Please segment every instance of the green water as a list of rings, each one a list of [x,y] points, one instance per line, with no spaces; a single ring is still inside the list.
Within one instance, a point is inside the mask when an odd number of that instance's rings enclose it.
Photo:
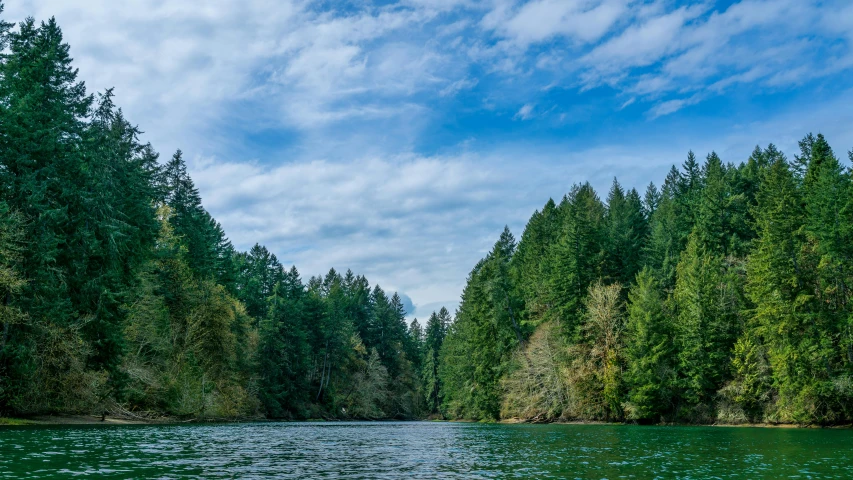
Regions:
[[[268,423],[162,426],[0,427],[0,478],[66,478],[74,476],[109,478],[513,478],[853,478],[853,430],[840,430],[574,425],[491,425],[419,422],[409,423]]]

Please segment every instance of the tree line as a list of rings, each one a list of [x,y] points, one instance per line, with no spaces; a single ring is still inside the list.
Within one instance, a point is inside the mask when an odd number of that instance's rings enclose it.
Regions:
[[[433,314],[424,331],[416,320],[408,326],[402,300],[349,271],[302,279],[295,267],[287,270],[267,248],[256,244],[248,253],[235,250],[220,225],[204,207],[179,150],[165,163],[114,103],[112,89],[92,96],[78,76],[56,20],[38,23],[30,17],[16,26],[0,21],[0,414],[83,413],[108,412],[142,416],[165,415],[193,418],[264,416],[279,418],[413,418],[438,409],[438,351],[451,316],[446,310]]]
[[[577,184],[557,203],[550,200],[530,218],[518,243],[506,228],[489,254],[471,270],[456,319],[449,330],[440,357],[442,409],[448,417],[478,419],[520,418],[535,421],[566,419],[648,422],[742,423],[755,422],[830,424],[853,421],[853,180],[849,164],[843,165],[822,135],[809,135],[799,142],[800,152],[790,160],[773,145],[757,149],[741,164],[725,163],[713,152],[701,163],[691,151],[680,169],[672,167],[660,188],[650,183],[643,196],[635,189],[627,190],[615,180],[603,202],[589,183]]]

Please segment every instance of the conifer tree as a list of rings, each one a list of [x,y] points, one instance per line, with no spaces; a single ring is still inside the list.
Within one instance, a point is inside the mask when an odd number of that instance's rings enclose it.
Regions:
[[[673,166],[667,177],[656,203],[654,210],[649,219],[649,228],[648,239],[643,250],[644,265],[652,269],[661,285],[666,290],[670,290],[674,287],[675,279],[675,271],[678,260],[679,254],[683,247],[683,241],[676,200],[677,185],[680,180],[680,174]]]
[[[406,336],[405,355],[411,362],[414,370],[420,375],[423,369],[423,361],[425,356],[424,347],[425,339],[423,329],[416,317],[409,324]]]
[[[711,253],[701,246],[697,237],[692,234],[678,266],[677,280],[673,298],[677,314],[675,321],[675,334],[678,357],[679,382],[682,399],[692,405],[707,406],[712,396],[728,378],[727,367],[730,363],[732,349],[742,327],[739,315],[742,305],[740,294],[742,281],[736,265],[728,265],[720,255]]]
[[[261,379],[261,398],[268,415],[279,418],[295,414],[302,417],[301,410],[309,399],[308,371],[309,349],[307,334],[303,325],[302,298],[304,291],[297,271],[293,268],[283,279],[274,286],[268,301],[269,308],[267,316],[261,321],[259,351]]]
[[[607,199],[607,209],[604,221],[604,253],[602,277],[611,281],[626,285],[632,282],[641,265],[641,254],[647,235],[647,226],[642,203],[636,190],[631,190],[626,194],[615,178]]]
[[[785,161],[777,160],[769,166],[758,193],[756,215],[759,238],[748,262],[748,277],[746,292],[754,303],[752,337],[761,339],[767,346],[767,355],[772,373],[772,386],[779,400],[769,415],[784,421],[823,420],[828,413],[818,407],[830,375],[828,361],[832,343],[815,321],[814,293],[810,288],[812,262],[805,261],[803,254],[807,240],[803,231],[806,221],[806,214],[796,178]]]
[[[552,266],[549,281],[552,296],[549,300],[555,318],[559,320],[567,332],[573,332],[579,323],[584,300],[589,286],[598,277],[601,267],[602,243],[602,226],[605,209],[592,187],[587,183],[583,185],[576,185],[560,206],[563,217],[561,233],[551,252]]]
[[[450,325],[450,314],[443,306],[439,313],[433,312],[428,319],[425,331],[424,348],[425,356],[423,370],[424,391],[428,413],[437,413],[441,404],[441,382],[439,374],[440,353]]]
[[[524,301],[524,311],[518,312],[520,323],[529,323],[534,326],[540,323],[548,312],[551,297],[549,281],[551,273],[552,263],[549,257],[549,250],[558,237],[560,228],[560,218],[558,208],[550,198],[541,211],[536,211],[528,222],[512,260],[511,271],[515,288]]]
[[[638,274],[636,282],[629,292],[626,327],[626,362],[625,381],[628,389],[627,400],[627,418],[638,420],[657,420],[673,411],[675,404],[675,354],[672,325],[665,307],[664,297],[658,283],[649,269],[645,269]]]

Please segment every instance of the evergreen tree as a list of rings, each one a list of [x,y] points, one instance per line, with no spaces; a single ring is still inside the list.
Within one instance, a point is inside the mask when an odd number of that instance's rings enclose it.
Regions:
[[[525,229],[512,260],[511,273],[515,287],[524,302],[524,311],[518,312],[519,323],[529,323],[534,326],[543,320],[548,311],[551,296],[549,281],[551,273],[552,263],[549,256],[550,249],[558,237],[560,228],[560,216],[557,206],[550,198],[541,211],[534,212]]]
[[[424,348],[425,338],[424,331],[416,317],[409,324],[406,337],[405,354],[407,359],[411,361],[413,367],[416,372],[422,372],[422,364],[425,355]]]
[[[428,413],[437,413],[441,404],[441,382],[439,374],[440,353],[450,325],[450,314],[443,306],[439,313],[433,312],[428,319],[426,326],[424,344],[425,356],[423,370],[424,389]]]
[[[672,412],[675,406],[675,354],[672,327],[660,287],[649,268],[639,272],[635,285],[630,289],[626,330],[626,364],[625,379],[628,389],[627,414],[628,418],[638,420],[657,420]]]
[[[589,286],[599,275],[601,265],[602,243],[602,225],[604,217],[604,207],[589,183],[579,186],[575,186],[560,206],[563,218],[561,234],[551,250],[552,265],[549,281],[551,293],[550,303],[555,316],[564,326],[567,332],[573,332],[580,322],[583,302]]]
[[[803,231],[807,219],[796,178],[786,162],[778,160],[770,165],[758,193],[756,215],[759,236],[755,248],[749,258],[746,291],[754,303],[752,338],[761,339],[767,346],[767,355],[772,373],[772,386],[779,399],[774,411],[767,412],[769,416],[788,421],[826,420],[827,411],[820,407],[828,386],[830,367],[828,360],[832,349],[832,339],[824,335],[815,319],[814,292],[809,288],[812,262],[806,261],[803,253],[807,240]]]
[[[643,201],[643,209],[647,220],[653,216],[657,209],[661,201],[661,194],[653,182],[647,186]]]
[[[304,292],[298,273],[294,267],[281,282],[277,282],[268,301],[269,307],[268,315],[261,321],[259,352],[261,379],[261,399],[269,416],[279,418],[291,415],[304,416],[301,410],[309,400],[309,391],[308,378],[310,353],[307,335],[303,324],[302,299]]]
[[[517,323],[513,321],[513,306],[516,300],[507,296],[511,290],[507,276],[509,263],[517,245],[512,235],[506,227],[489,255],[476,266],[470,276],[462,296],[462,301],[454,324],[457,328],[448,333],[441,355],[442,363],[450,358],[459,363],[446,370],[440,370],[439,378],[443,388],[443,399],[445,406],[452,414],[481,419],[497,419],[500,411],[500,398],[499,383],[503,368],[522,338]],[[459,338],[452,338],[454,332],[458,332]]]
[[[175,229],[176,233],[187,247],[187,260],[192,270],[201,277],[214,279],[218,282],[231,288],[235,275],[233,261],[235,251],[225,235],[221,225],[212,218],[202,205],[200,194],[187,171],[182,151],[178,150],[164,167],[159,188],[164,202],[173,210]]]
[[[675,283],[675,271],[680,252],[683,248],[684,236],[678,214],[679,209],[676,200],[677,186],[680,181],[680,174],[673,166],[666,179],[654,210],[649,219],[649,231],[648,240],[643,251],[646,266],[650,267],[665,290],[671,290]]]
[[[708,406],[713,395],[728,378],[727,368],[731,361],[731,352],[741,328],[740,312],[742,305],[740,295],[742,282],[737,265],[727,265],[723,258],[704,249],[696,236],[692,235],[678,265],[677,280],[673,297],[677,315],[675,319],[675,335],[678,358],[679,383],[681,398],[691,406],[697,406],[703,409]],[[697,418],[691,414],[689,418]]]
[[[247,254],[237,254],[239,269],[237,285],[238,296],[245,306],[248,314],[256,319],[264,318],[268,309],[268,299],[273,293],[275,286],[284,280],[284,271],[282,266],[278,261],[275,255],[270,252],[263,246],[256,244]]]
[[[604,257],[602,277],[608,280],[626,285],[630,284],[641,267],[641,254],[647,235],[647,226],[642,203],[636,190],[630,190],[627,195],[615,178],[607,199],[607,209],[604,221]]]

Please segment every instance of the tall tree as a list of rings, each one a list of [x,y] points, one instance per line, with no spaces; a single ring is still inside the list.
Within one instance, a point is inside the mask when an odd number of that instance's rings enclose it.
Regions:
[[[561,219],[557,206],[550,198],[541,211],[535,211],[527,224],[512,260],[511,268],[514,284],[523,300],[524,310],[518,313],[520,323],[529,323],[534,326],[540,323],[545,317],[551,304],[551,297],[549,279],[552,265],[549,253],[551,247],[555,242],[560,232]]]
[[[626,363],[625,380],[628,389],[626,410],[628,418],[638,420],[657,420],[672,412],[675,406],[676,370],[672,325],[665,307],[664,296],[658,283],[649,269],[645,269],[638,274],[635,285],[630,289],[626,326]]]
[[[647,228],[646,219],[643,212],[643,206],[638,193],[632,189],[626,194],[615,178],[607,199],[607,208],[604,221],[604,231],[603,239],[604,247],[603,278],[628,286],[634,279],[641,266],[641,253],[644,246],[647,234]]]
[[[261,399],[269,416],[280,418],[295,415],[299,417],[304,416],[303,410],[309,400],[309,363],[310,353],[302,305],[304,290],[297,271],[293,268],[281,281],[276,283],[268,300],[268,313],[261,323],[259,352],[261,379]]]
[[[678,368],[681,397],[689,405],[705,408],[714,394],[728,378],[727,368],[731,361],[731,351],[743,325],[739,315],[742,306],[741,293],[742,278],[737,264],[730,265],[718,254],[711,253],[701,246],[696,236],[692,235],[678,265],[677,280],[673,297],[677,315],[675,321],[675,337],[678,350]]]
[[[556,318],[561,322],[567,332],[573,332],[580,322],[584,299],[588,288],[599,275],[601,266],[602,244],[602,226],[605,208],[590,184],[576,185],[560,206],[563,217],[561,235],[552,247],[551,256],[553,264],[549,280],[552,296],[549,300]]]
[[[450,325],[450,314],[443,306],[439,313],[433,312],[426,323],[424,346],[425,356],[423,370],[424,389],[428,411],[430,413],[438,413],[441,403],[441,382],[439,374],[440,353]]]
[[[754,303],[752,337],[760,339],[767,347],[767,355],[772,371],[772,387],[779,398],[775,415],[789,421],[821,419],[828,412],[819,408],[821,391],[828,381],[829,369],[828,359],[832,345],[831,339],[826,337],[815,320],[814,291],[810,288],[811,266],[802,255],[807,242],[803,230],[806,223],[806,214],[796,178],[786,162],[778,159],[769,166],[757,196],[756,218],[759,235],[755,248],[749,258],[746,291]]]

